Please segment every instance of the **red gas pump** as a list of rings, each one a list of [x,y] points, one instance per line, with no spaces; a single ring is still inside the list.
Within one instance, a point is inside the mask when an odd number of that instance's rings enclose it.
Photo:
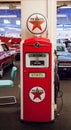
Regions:
[[[54,64],[53,55],[53,49],[51,41],[49,39],[41,37],[32,37],[34,38],[29,38],[24,41],[21,46],[21,120],[27,121],[40,122],[46,122],[54,120],[54,81],[53,77],[54,73],[53,68],[54,70],[53,62]]]
[[[41,121],[45,122],[46,121],[50,121],[54,119],[54,91],[53,74],[52,69],[53,71],[52,54],[52,45],[49,39],[44,38],[40,38],[34,37],[36,38],[32,38],[26,39],[22,45],[21,49],[22,53],[21,58],[22,56],[21,65],[21,119],[25,120],[26,121]]]

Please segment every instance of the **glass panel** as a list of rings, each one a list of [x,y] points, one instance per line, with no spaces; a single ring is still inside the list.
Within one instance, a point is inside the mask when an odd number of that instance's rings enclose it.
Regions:
[[[45,68],[49,67],[49,54],[47,53],[26,53],[26,67],[33,68],[44,68],[47,67]]]

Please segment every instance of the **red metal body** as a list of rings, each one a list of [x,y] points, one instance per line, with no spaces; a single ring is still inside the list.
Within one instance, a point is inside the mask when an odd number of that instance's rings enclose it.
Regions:
[[[47,122],[53,120],[54,117],[53,116],[54,112],[53,114],[52,101],[53,100],[52,93],[52,45],[49,39],[44,38],[40,38],[34,37],[35,38],[30,38],[25,40],[23,44],[21,46],[21,119],[26,121],[41,122]],[[27,66],[28,62],[26,58],[26,55],[27,53],[30,54],[35,54],[34,57],[35,60],[35,55],[39,54],[38,55],[40,58],[38,65],[34,65],[37,64],[33,62],[35,62],[33,59],[30,63],[31,65],[29,66],[31,67]],[[45,59],[44,63],[45,61],[46,63],[47,58],[45,58],[46,53],[47,54],[48,58],[48,61],[45,67],[43,64],[43,60]],[[40,57],[44,55],[44,58],[42,57],[43,58]],[[36,45],[37,43],[37,47]],[[30,59],[30,55],[29,56]],[[32,64],[33,63],[33,65]]]

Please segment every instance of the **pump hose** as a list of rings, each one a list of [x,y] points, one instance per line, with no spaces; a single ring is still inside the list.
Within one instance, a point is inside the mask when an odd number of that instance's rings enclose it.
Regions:
[[[62,96],[63,98],[63,93],[61,89],[60,88],[60,81],[58,73],[55,73],[55,83],[54,81],[55,87],[55,104],[57,104],[57,115],[60,115],[61,109],[62,111],[63,104],[63,100]],[[58,107],[58,102],[59,104],[58,100],[60,97],[61,101],[61,104],[59,108]]]

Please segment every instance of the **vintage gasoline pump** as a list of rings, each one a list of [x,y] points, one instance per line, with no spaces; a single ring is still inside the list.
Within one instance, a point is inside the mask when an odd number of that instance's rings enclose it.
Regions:
[[[54,119],[54,67],[53,50],[54,52],[52,45],[53,45],[49,39],[47,38],[41,37],[39,36],[38,38],[38,34],[40,34],[44,32],[46,30],[47,24],[45,17],[43,15],[36,13],[30,16],[27,21],[27,27],[31,33],[36,34],[36,36],[25,39],[23,43],[21,45],[21,120],[25,121],[40,122],[46,122],[53,121]]]

